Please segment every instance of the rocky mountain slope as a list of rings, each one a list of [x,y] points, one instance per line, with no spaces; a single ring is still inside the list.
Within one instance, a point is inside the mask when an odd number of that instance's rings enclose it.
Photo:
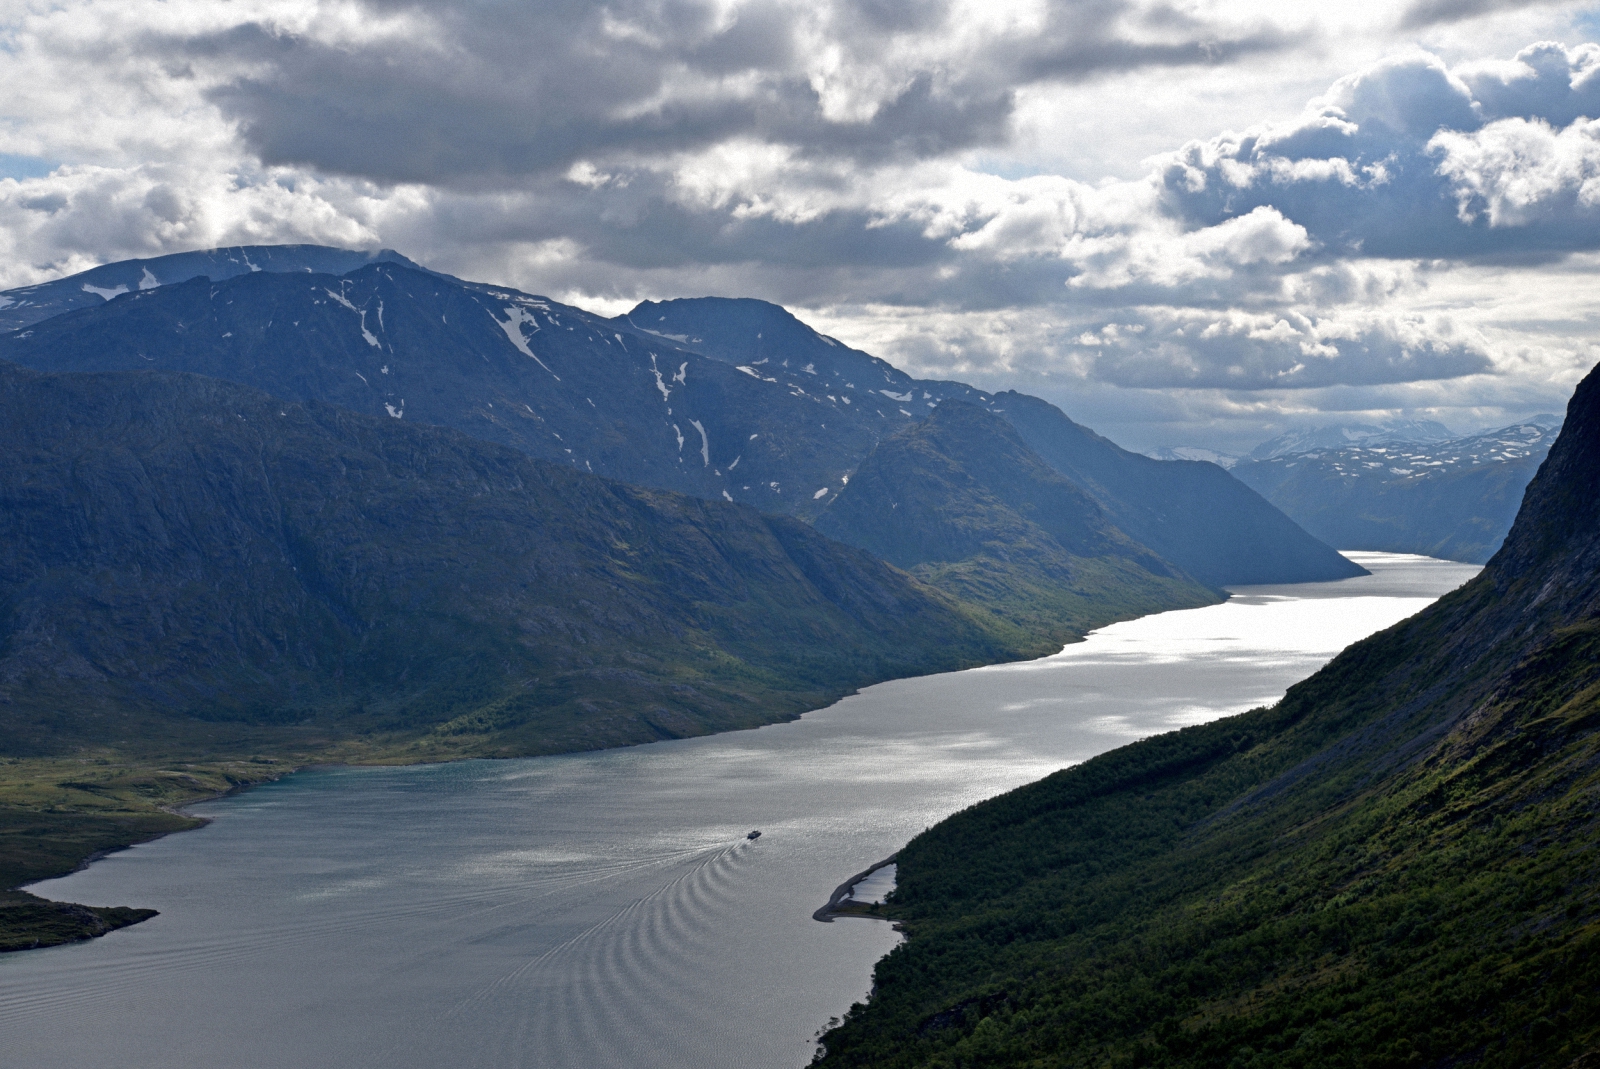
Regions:
[[[438,424],[596,474],[807,518],[817,516],[881,438],[952,399],[1003,411],[1003,402],[961,383],[913,379],[882,361],[824,337],[776,306],[757,301],[714,299],[647,303],[612,321],[532,295],[429,273],[400,258],[303,247],[260,247],[106,265],[89,284],[74,278],[0,296],[31,315],[56,298],[84,305],[0,338],[0,357],[44,371],[157,369],[201,373],[252,385],[290,400],[326,400],[360,412]],[[1338,578],[1353,567],[1285,520],[1243,485],[1188,466],[1152,480],[1103,478],[1091,491],[1132,538],[1162,527],[1170,537],[1156,551],[1209,584]],[[1035,399],[1067,436],[1099,452],[1101,469],[1138,470],[1140,461]],[[167,284],[163,280],[203,268],[220,277]],[[1272,552],[1218,553],[1235,543]],[[1062,451],[1032,442],[1054,466]],[[138,290],[146,273],[165,284]]]
[[[1081,635],[1093,621],[1112,615],[1136,616],[1165,608],[1213,603],[1223,596],[1190,579],[1116,528],[1095,500],[1031,452],[1004,418],[962,401],[946,401],[928,417],[884,439],[814,523],[819,530],[846,543],[863,548],[967,602],[983,606],[1026,632],[1055,643]]]
[[[830,541],[802,523],[738,506],[627,486],[440,429],[279,398],[215,379],[162,373],[42,374],[0,366],[0,749],[12,755],[78,746],[204,748],[224,739],[375,733],[428,738],[437,755],[535,753],[631,743],[784,720],[871,681],[1006,658],[1017,653],[954,603],[862,552]]]
[[[1273,707],[1141,741],[964,811],[913,840],[899,855],[898,885],[885,912],[902,920],[910,939],[878,965],[874,995],[825,1036],[823,1066],[1588,1066],[1600,1052],[1600,505],[1600,375],[1592,373],[1575,392],[1565,426],[1531,485],[1507,540],[1477,578],[1409,620],[1352,646]]]
[[[1237,464],[1232,473],[1321,540],[1341,548],[1417,553],[1475,563],[1485,562],[1499,547],[1516,514],[1524,490],[1547,453],[1561,424],[1552,416],[1543,421],[1524,423],[1477,435],[1430,442],[1384,440],[1336,449],[1295,453]]]

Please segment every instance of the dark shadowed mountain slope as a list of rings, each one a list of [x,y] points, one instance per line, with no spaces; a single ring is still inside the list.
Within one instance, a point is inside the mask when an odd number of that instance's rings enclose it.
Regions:
[[[809,376],[765,369],[758,375],[541,298],[382,262],[339,276],[259,272],[213,283],[202,279],[131,294],[51,319],[0,340],[0,356],[44,371],[171,370],[210,375],[252,385],[289,400],[323,400],[363,413],[446,426],[589,472],[709,498],[747,501],[769,511],[806,513],[842,484],[841,479],[870,450],[882,428],[907,422],[896,410],[857,417],[849,397],[817,391]]]
[[[1195,461],[1159,461],[1123,449],[1073,421],[1048,402],[1012,391],[994,395],[995,410],[1001,412],[1031,449],[1052,466],[1095,497],[1120,529],[1196,578],[1211,585],[1320,581],[1366,573],[1306,532],[1266,500],[1216,465]]]
[[[93,307],[126,293],[143,291],[200,277],[219,280],[256,272],[284,272],[341,275],[373,263],[386,262],[421,270],[419,266],[393,250],[366,252],[311,245],[280,245],[231,247],[115,262],[46,283],[0,292],[0,333],[12,331],[77,308]]]
[[[1188,578],[1115,528],[1095,501],[1031,452],[1002,418],[962,401],[945,401],[926,419],[883,440],[814,524],[827,535],[876,554],[960,598],[985,607],[1014,624],[1057,641],[1079,636],[1103,620],[1214,602],[1221,596]]]
[[[1600,376],[1593,373],[1576,390],[1565,427],[1531,485],[1505,544],[1477,578],[1409,620],[1352,646],[1273,707],[1142,741],[965,811],[913,840],[899,855],[898,885],[887,911],[902,919],[911,939],[878,965],[874,998],[826,1037],[826,1065],[1434,1067],[1587,1067],[1600,1051],[1600,489]]]
[[[1252,487],[1316,537],[1341,548],[1417,553],[1482,564],[1498,549],[1516,514],[1524,492],[1560,428],[1552,416],[1548,425],[1531,422],[1473,436],[1428,442],[1381,441],[1242,462],[1232,470],[1236,478]]]
[[[724,361],[749,367],[795,369],[832,389],[864,387],[873,405],[911,417],[949,400],[966,401],[1005,416],[1039,457],[1093,496],[1121,530],[1204,583],[1215,585],[1326,580],[1362,574],[1362,570],[1307,534],[1258,495],[1213,465],[1155,460],[1126,451],[1073,421],[1046,401],[1012,392],[991,395],[960,383],[913,379],[882,361],[814,331],[780,307],[749,299],[704,298],[643,303],[618,321],[649,329]]]
[[[173,370],[227,378],[294,400],[323,400],[361,412],[446,426],[589,472],[811,519],[822,510],[881,438],[950,400],[1052,414],[1044,440],[1028,442],[1044,459],[1096,497],[1122,530],[1208,584],[1297,581],[1354,574],[1349,566],[1224,474],[1192,465],[1163,465],[1148,473],[1125,453],[1034,398],[1007,405],[962,383],[915,381],[885,363],[818,334],[780,308],[757,301],[697,300],[645,305],[613,321],[514,290],[465,282],[385,260],[337,276],[264,270],[210,282],[202,278],[121,294],[0,337],[0,356],[44,371]],[[1082,479],[1091,462],[1060,446],[1061,429],[1112,459],[1093,484]]]
[[[441,429],[279,399],[216,379],[157,373],[44,375],[0,364],[0,745],[9,753],[50,751],[81,744],[181,748],[249,731],[429,734],[431,753],[537,753],[631,743],[783,720],[868,682],[1015,655],[951,602],[864,553],[828,540],[804,524],[737,506],[642,489],[571,471]]]

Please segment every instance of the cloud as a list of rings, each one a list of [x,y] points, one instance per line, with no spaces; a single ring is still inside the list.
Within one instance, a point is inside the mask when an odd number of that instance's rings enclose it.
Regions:
[[[1448,180],[1457,203],[1458,217],[1469,225],[1483,218],[1490,228],[1571,227],[1575,221],[1593,226],[1600,208],[1600,120],[1578,120],[1560,131],[1541,120],[1503,119],[1470,134],[1443,131],[1430,140],[1429,147],[1440,157],[1439,174]]]
[[[1129,322],[1109,323],[1097,333],[1080,335],[1076,344],[1094,351],[1093,378],[1120,386],[1143,388],[1207,388],[1241,391],[1319,388],[1337,385],[1377,385],[1455,378],[1487,371],[1493,366],[1476,338],[1463,338],[1448,320],[1355,311],[1317,317],[1294,311],[1209,313],[1198,309],[1161,308],[1140,310]]]
[[[1475,18],[1504,11],[1513,11],[1530,6],[1529,0],[1418,0],[1407,8],[1400,20],[1401,28],[1410,30],[1418,29]]]
[[[1528,48],[1509,61],[1483,63],[1454,70],[1424,51],[1398,56],[1339,81],[1294,121],[1192,142],[1163,162],[1160,178],[1169,207],[1192,226],[1205,226],[1268,205],[1298,223],[1328,256],[1445,257],[1556,255],[1600,245],[1600,205],[1590,181],[1597,129],[1584,115],[1600,115],[1600,48],[1588,44],[1572,49],[1547,43]]]
[[[371,0],[349,6],[353,19],[260,17],[200,35],[146,35],[143,47],[170,62],[191,65],[208,98],[232,121],[261,160],[377,180],[482,187],[593,163],[689,152],[742,138],[789,147],[802,154],[869,162],[935,157],[1007,140],[1018,88],[1133,69],[1217,64],[1286,46],[1288,37],[1275,29],[1208,22],[1149,0],[1056,0],[1050,3],[992,4],[968,0],[772,0],[749,2],[621,0],[603,5],[564,0],[535,3],[480,0],[447,5]]]

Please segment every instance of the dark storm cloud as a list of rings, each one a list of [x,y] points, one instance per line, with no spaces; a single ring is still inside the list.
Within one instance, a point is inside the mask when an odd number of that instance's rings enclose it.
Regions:
[[[1528,0],[1419,0],[1406,9],[1400,22],[1403,29],[1414,29],[1460,21],[1502,11],[1524,9],[1530,6]]]
[[[1281,34],[1208,25],[1165,5],[1139,5],[1129,0],[1063,0],[1050,7],[1043,28],[985,34],[953,19],[945,0],[840,0],[831,4],[747,3],[729,18],[694,0],[659,3],[508,3],[491,0],[444,5],[368,0],[375,30],[367,41],[254,25],[162,45],[170,61],[239,66],[210,93],[266,162],[301,165],[378,180],[489,187],[539,173],[563,171],[577,160],[650,157],[744,138],[791,147],[804,154],[869,162],[934,157],[1007,139],[1016,88],[1044,81],[1072,81],[1116,70],[1215,63],[1287,44]],[[823,51],[838,57],[820,76],[811,61]],[[383,33],[384,20],[409,19],[407,32]]]
[[[1080,0],[1076,3],[1053,5],[1044,30],[1008,45],[993,56],[994,63],[1016,70],[1020,81],[1078,81],[1106,72],[1152,66],[1190,66],[1224,63],[1253,54],[1281,49],[1295,43],[1289,34],[1266,27],[1221,36],[1215,27],[1171,5],[1162,4],[1134,13],[1120,0]],[[1135,38],[1124,32],[1130,23],[1150,32]]]

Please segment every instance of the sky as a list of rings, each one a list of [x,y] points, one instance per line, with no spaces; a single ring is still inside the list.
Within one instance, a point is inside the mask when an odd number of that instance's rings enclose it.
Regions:
[[[1593,310],[1600,250],[1600,3],[1410,0],[1400,3],[1076,0],[0,0],[0,289],[24,285],[116,260],[232,244],[298,242],[397,250],[440,271],[517,287],[610,315],[644,300],[721,294],[775,300],[821,330],[919,375],[1036,394],[1132,449],[1187,445],[1238,452],[1292,427],[1429,418],[1464,433],[1563,408],[1574,384],[1600,359],[1600,328]]]

